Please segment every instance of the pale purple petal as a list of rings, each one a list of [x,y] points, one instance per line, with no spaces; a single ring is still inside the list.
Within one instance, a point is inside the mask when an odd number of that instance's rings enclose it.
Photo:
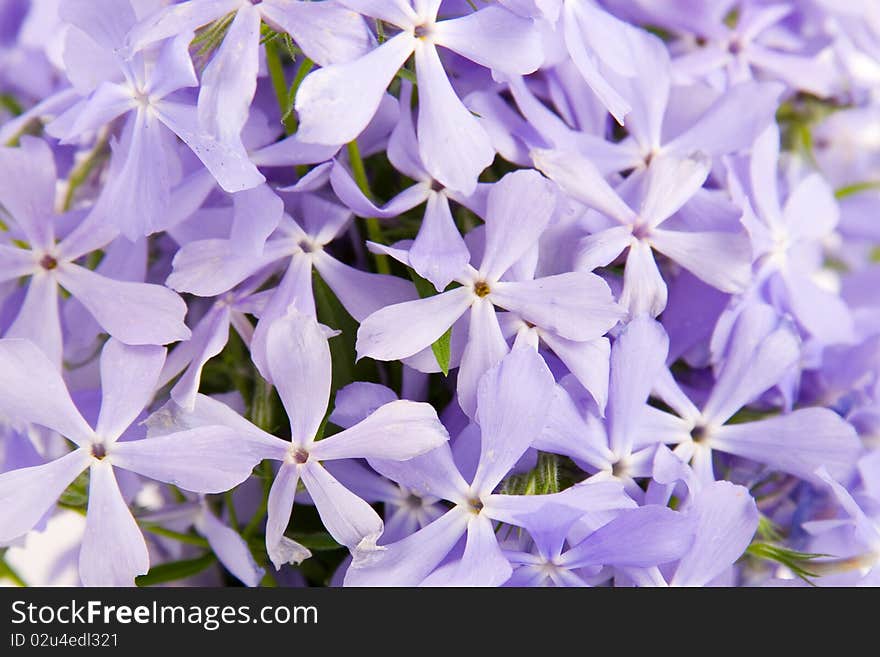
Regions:
[[[436,44],[450,49],[482,66],[510,75],[525,75],[533,72],[543,63],[543,55],[539,33],[531,20],[525,19],[501,7],[489,6],[456,19],[440,21],[433,26],[430,36]]]
[[[187,308],[182,299],[169,289],[152,284],[112,280],[77,265],[65,264],[58,267],[58,281],[87,308],[105,331],[122,342],[133,345],[150,345],[163,344],[188,339],[191,334],[183,321]]]
[[[145,91],[150,97],[161,98],[181,88],[194,87],[199,85],[199,79],[196,74],[189,51],[189,46],[192,39],[192,33],[185,32],[165,43],[160,50]],[[203,86],[205,81],[203,77]]]
[[[422,582],[423,586],[443,587],[456,586],[479,587],[494,587],[499,586],[509,579],[513,571],[509,562],[502,552],[492,522],[483,514],[470,517],[467,527],[467,538],[464,552],[461,559],[436,571]]]
[[[223,426],[205,426],[146,439],[118,442],[108,449],[110,461],[116,466],[194,492],[209,494],[224,492],[239,484],[249,476],[254,466],[271,453],[261,443],[249,440],[234,429]]]
[[[367,53],[370,48],[375,45],[375,40],[361,16],[334,3],[322,3],[304,2],[300,0],[265,0],[258,8],[263,17],[289,34],[307,57],[321,66],[325,66],[351,61]]]
[[[4,244],[0,244],[0,283],[12,280],[31,273],[37,269],[37,264],[35,255],[32,251],[16,247],[8,246]]]
[[[385,307],[373,313],[362,322],[358,330],[357,345],[358,358],[369,357],[379,360],[395,360],[412,355],[431,345],[464,314],[473,302],[473,293],[469,288],[462,287],[435,296],[397,304]]]
[[[473,482],[474,489],[484,494],[490,493],[513,466],[540,433],[545,423],[555,390],[553,377],[542,358],[533,349],[515,349],[480,379],[477,395],[477,420],[481,430],[481,450],[479,464]]]
[[[343,263],[323,251],[313,255],[313,263],[315,268],[352,317],[362,323],[367,317],[385,307],[409,301],[416,301],[418,296],[411,282],[398,277],[361,271]]]
[[[527,321],[567,339],[581,341],[595,339],[603,335],[626,315],[624,310],[614,301],[608,284],[597,275],[587,272],[570,272],[529,281],[503,282],[492,284],[490,298],[493,303],[507,310],[515,312]]]
[[[52,245],[54,234],[52,228],[52,219],[54,215],[54,207],[56,176],[54,157],[50,148],[43,140],[28,136],[23,136],[19,148],[0,148],[0,195],[4,208],[12,217],[26,237],[32,248],[47,248]]]
[[[862,445],[853,427],[837,414],[827,408],[802,408],[788,414],[748,423],[726,425],[712,432],[709,441],[710,447],[769,465],[773,468],[806,479],[815,479],[814,472],[820,466],[824,466],[835,478],[843,480],[851,475],[862,452]]]
[[[343,428],[350,428],[384,405],[397,400],[399,396],[392,390],[384,385],[363,381],[355,381],[338,390],[334,399],[334,408],[330,416],[329,421]]]
[[[557,562],[569,568],[577,568],[594,565],[611,565],[627,567],[645,568],[671,562],[682,557],[694,541],[694,520],[687,515],[654,504],[624,511],[616,518],[589,536],[583,541],[562,555]]]
[[[664,153],[685,157],[698,150],[710,156],[719,156],[749,148],[761,133],[774,119],[782,87],[777,83],[760,83],[748,81],[731,87],[686,131],[664,146]]]
[[[250,160],[243,146],[223,142],[201,130],[198,126],[195,107],[166,100],[153,105],[157,118],[191,148],[225,191],[232,193],[254,187],[265,182],[265,178]]]
[[[661,313],[666,306],[668,295],[666,284],[659,271],[650,246],[641,240],[633,240],[630,247],[624,272],[624,286],[620,298],[620,304],[629,310],[631,316],[646,314],[655,317]]]
[[[344,487],[317,461],[310,461],[300,468],[300,475],[316,507],[325,528],[336,541],[354,551],[370,551],[375,548],[376,543],[384,528],[382,520],[369,504]]]
[[[635,223],[636,216],[632,209],[624,202],[605,180],[601,173],[589,159],[576,153],[558,150],[534,149],[531,154],[536,167],[556,183],[573,198],[626,225]]]
[[[724,292],[734,293],[743,292],[751,280],[751,249],[749,239],[744,233],[698,232],[672,231],[656,229],[651,232],[650,243],[657,250],[670,258],[710,285]]]
[[[257,564],[247,544],[239,534],[222,523],[206,506],[201,514],[197,525],[199,532],[205,537],[221,564],[246,586],[253,587],[258,586],[264,574],[264,570]]]
[[[445,194],[429,191],[426,210],[417,236],[409,252],[410,263],[417,273],[432,283],[439,292],[443,291],[451,281],[461,276],[470,260],[470,253],[452,217],[448,199]]]
[[[313,440],[326,412],[330,394],[331,358],[327,338],[315,318],[295,312],[274,322],[268,330],[266,341],[266,353],[272,380],[276,387],[290,419],[293,441],[298,444],[306,444]]]
[[[602,337],[587,341],[576,341],[568,340],[550,332],[542,333],[541,338],[592,396],[600,413],[604,414],[608,397],[610,358],[610,344],[607,338]]]
[[[415,38],[412,34],[404,32],[392,38],[367,54],[351,62],[332,65],[310,73],[300,87],[295,100],[295,109],[300,119],[299,134],[303,141],[331,145],[342,144],[353,140],[363,131],[377,110],[387,87],[396,73],[413,51]]]
[[[674,586],[704,586],[713,580],[741,556],[751,541],[758,526],[759,515],[755,502],[746,488],[720,480],[701,490],[687,513],[694,514],[696,521],[695,540],[688,554],[683,557],[670,583]]]
[[[610,447],[619,458],[628,456],[633,448],[634,435],[642,410],[657,379],[664,366],[669,343],[667,335],[660,324],[646,316],[639,316],[631,321],[621,333],[611,349],[611,373],[608,410],[609,436]]]
[[[213,312],[198,324],[193,332],[193,336],[189,342],[176,348],[169,358],[161,379],[166,379],[168,366],[174,358],[173,354],[185,347],[196,346],[195,352],[190,354],[190,359],[186,370],[171,389],[170,394],[174,402],[188,410],[194,410],[202,372],[207,361],[219,354],[227,343],[229,335],[230,311],[228,306],[224,306],[216,312]]]
[[[588,41],[581,31],[581,18],[577,10],[589,6],[566,2],[564,6],[565,14],[563,21],[563,30],[564,39],[568,52],[578,71],[602,103],[620,124],[624,124],[624,118],[632,109],[630,104],[608,81],[600,71],[595,58],[586,48],[584,43]],[[584,25],[589,26],[590,20],[583,20]]]
[[[233,223],[230,235],[230,242],[234,245],[236,257],[257,257],[263,254],[263,249],[266,241],[278,225],[284,212],[284,202],[266,185],[260,185],[252,189],[239,192],[233,195],[234,211]]]
[[[164,347],[143,345],[139,346],[129,346],[111,338],[103,347],[100,362],[102,393],[101,406],[95,432],[102,439],[109,442],[115,441],[131,424],[152,399],[165,360],[166,352]]]
[[[111,465],[105,460],[93,462],[90,470],[89,500],[86,527],[79,559],[79,573],[84,586],[134,586],[136,576],[146,574],[149,568],[149,555],[145,540],[120,491]]]
[[[707,178],[711,164],[710,159],[699,153],[687,153],[684,160],[673,157],[663,157],[653,160],[647,171],[647,191],[639,209],[640,218],[650,226],[657,226],[676,212],[697,193]]]
[[[534,245],[549,223],[556,207],[557,198],[552,186],[544,177],[532,170],[520,170],[506,175],[489,190],[486,223],[486,244],[480,267],[481,275],[491,280],[498,279]]]
[[[240,0],[200,0],[196,2],[184,2],[159,9],[148,16],[131,29],[126,38],[126,45],[133,51],[140,50],[152,43],[187,32],[193,32],[198,28],[222,17],[226,14],[235,10],[242,4]]]
[[[509,349],[500,327],[494,306],[487,299],[478,299],[471,307],[469,317],[468,340],[461,358],[457,380],[457,391],[458,403],[467,416],[473,418],[476,412],[477,394],[479,381],[485,372],[496,365],[508,353]]]
[[[81,446],[88,444],[94,433],[82,417],[71,399],[60,373],[36,345],[24,339],[2,339],[0,343],[0,414],[7,418],[36,424],[50,428]]]
[[[377,206],[365,196],[346,169],[339,162],[334,162],[330,175],[330,182],[338,198],[357,215],[363,217],[393,218],[417,206],[429,198],[432,192],[427,184],[417,184],[405,189],[381,207]]]
[[[24,301],[13,323],[6,332],[4,337],[26,339],[38,346],[57,368],[61,367],[63,346],[59,310],[58,287],[55,276],[39,271],[32,276]]]
[[[466,194],[472,193],[476,187],[478,175],[494,161],[495,152],[488,135],[476,118],[464,105],[454,91],[434,45],[418,39],[415,44],[415,53],[419,96],[418,133],[421,159],[427,171],[443,185]]]
[[[451,449],[448,443],[443,443],[437,448],[425,454],[406,461],[395,461],[371,459],[370,464],[374,469],[385,477],[422,496],[437,497],[458,503],[465,501],[468,486],[454,462]]]
[[[249,114],[256,87],[259,63],[261,17],[258,8],[245,2],[239,8],[220,45],[202,74],[198,102],[198,126],[215,139],[236,149],[244,150],[240,136]]]
[[[47,464],[17,469],[0,474],[0,543],[6,544],[25,534],[35,526],[43,516],[56,502],[60,496],[69,485],[89,464],[91,457],[86,449],[78,449]]]
[[[268,554],[276,569],[280,570],[284,564],[297,564],[311,556],[311,552],[297,542],[283,535],[290,521],[299,477],[299,467],[285,461],[280,468],[271,488],[268,501],[268,517],[266,527],[266,545]]]
[[[402,28],[414,26],[419,17],[408,0],[339,0],[339,4],[345,6],[358,13],[385,21]]]
[[[591,271],[599,267],[607,266],[617,258],[630,244],[632,240],[632,229],[628,226],[616,226],[590,235],[580,241],[578,245],[574,263],[575,269],[582,271]]]
[[[124,46],[127,33],[137,22],[136,14],[130,2],[119,3],[115,0],[68,0],[58,6],[59,17],[64,21],[80,28],[90,36],[100,45],[111,52],[119,50]]]
[[[361,559],[355,559],[345,575],[345,586],[415,586],[421,583],[442,561],[465,534],[470,514],[459,508],[455,508],[412,535],[390,545],[380,552],[373,552]]]
[[[311,453],[319,460],[358,458],[372,458],[398,460],[406,460],[423,454],[448,441],[449,437],[431,405],[407,400],[396,400],[383,405],[355,426],[317,442],[311,447]]]

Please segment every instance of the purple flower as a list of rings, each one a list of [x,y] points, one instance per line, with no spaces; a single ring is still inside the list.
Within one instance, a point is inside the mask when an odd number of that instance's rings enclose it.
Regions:
[[[371,465],[381,473],[411,490],[450,501],[454,506],[442,516],[417,532],[376,552],[356,556],[344,579],[347,586],[380,585],[384,586],[443,585],[498,586],[512,575],[512,567],[499,546],[493,521],[523,526],[521,518],[549,505],[573,506],[580,514],[626,507],[633,502],[623,494],[621,485],[611,482],[579,485],[556,494],[519,496],[496,494],[495,489],[514,464],[520,459],[544,424],[553,391],[552,376],[540,357],[532,349],[515,349],[480,378],[477,404],[480,441],[480,456],[471,483],[466,481],[453,461],[451,450],[444,445],[423,456],[400,463],[370,459]],[[463,536],[467,536],[461,558],[438,568]]]
[[[612,300],[606,283],[593,274],[586,272],[573,272],[526,281],[504,280],[505,275],[530,248],[549,222],[555,203],[553,191],[538,173],[525,171],[506,175],[488,194],[486,244],[479,270],[469,265],[455,279],[462,286],[428,298],[387,306],[366,318],[359,327],[357,344],[358,356],[386,360],[408,357],[428,347],[463,315],[469,312],[469,333],[458,376],[459,401],[466,413],[473,417],[476,388],[480,376],[503,357],[508,350],[496,317],[495,306],[517,314],[524,320],[569,340],[584,341],[598,338],[617,323],[623,313]]]
[[[478,176],[492,161],[495,154],[488,136],[457,96],[445,73],[436,46],[443,46],[480,65],[511,75],[531,73],[541,64],[542,52],[532,22],[498,7],[489,7],[456,19],[436,20],[440,2],[394,0],[390,3],[373,0],[344,0],[342,4],[365,15],[379,19],[402,30],[366,55],[349,63],[328,66],[311,74],[304,80],[294,104],[301,121],[299,133],[304,141],[326,144],[340,144],[353,140],[369,122],[393,77],[414,52],[419,92],[418,136],[420,157],[429,173],[443,185],[466,194],[474,190]]]
[[[56,178],[52,152],[42,140],[24,137],[20,149],[0,148],[0,200],[14,222],[19,241],[18,245],[0,244],[2,259],[0,280],[10,281],[26,276],[30,277],[27,293],[4,336],[28,339],[38,345],[54,363],[60,365],[63,348],[61,322],[59,314],[59,285],[72,294],[106,332],[125,343],[133,345],[164,344],[188,338],[190,334],[183,322],[187,307],[175,293],[159,285],[110,279],[76,263],[84,256],[109,244],[118,232],[102,221],[98,214],[73,213],[79,224],[56,244],[54,203]]]
[[[383,405],[365,419],[346,430],[327,438],[316,440],[330,397],[331,357],[324,329],[311,317],[293,310],[290,314],[274,322],[267,332],[266,349],[270,373],[290,418],[292,438],[290,442],[271,436],[250,423],[224,404],[199,394],[192,414],[184,414],[175,421],[190,426],[221,424],[246,439],[263,458],[280,461],[281,465],[269,494],[266,545],[270,558],[279,570],[284,563],[297,563],[309,556],[308,550],[284,535],[292,510],[298,482],[303,482],[328,531],[334,539],[356,553],[373,551],[383,530],[382,520],[368,504],[343,486],[323,465],[323,461],[371,457],[404,460],[424,454],[449,440],[432,407],[426,404],[400,400]]]
[[[0,515],[0,541],[5,542],[27,533],[51,507],[71,482],[86,469],[90,475],[87,523],[78,565],[82,582],[88,586],[133,586],[135,576],[146,573],[149,566],[147,547],[136,522],[120,492],[114,469],[129,470],[197,493],[221,493],[244,480],[259,460],[234,431],[214,425],[144,440],[118,440],[151,400],[165,357],[165,348],[152,346],[127,346],[111,338],[101,353],[102,399],[100,413],[94,429],[85,421],[71,399],[60,375],[37,347],[26,340],[7,339],[0,342],[0,411],[4,416],[50,428],[76,445],[74,450],[48,464],[13,470],[0,475],[0,495],[3,511]]]

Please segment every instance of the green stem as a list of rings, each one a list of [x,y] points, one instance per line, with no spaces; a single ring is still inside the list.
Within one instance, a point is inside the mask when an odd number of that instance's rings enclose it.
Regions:
[[[844,186],[835,190],[835,197],[838,199],[842,199],[861,192],[880,189],[880,181],[865,181]]]
[[[208,541],[201,537],[189,534],[178,532],[156,525],[142,524],[142,529],[156,535],[171,539],[187,544],[204,548],[210,548]]]
[[[258,528],[267,511],[269,494],[271,488],[272,476],[272,471],[270,462],[266,460],[261,463],[260,468],[262,473],[263,485],[263,494],[259,505],[254,514],[242,532],[243,539],[248,540]]]
[[[296,114],[292,109],[294,100],[301,84],[306,76],[314,67],[314,61],[304,57],[296,73],[291,85],[288,97],[290,106],[288,119],[294,128],[294,132],[298,127],[298,118]]]
[[[367,198],[371,198],[372,196],[364,165],[356,140],[347,143],[347,150],[352,171],[356,184]],[[384,239],[378,218],[365,218],[367,235],[370,240],[379,243],[383,243]],[[379,273],[390,275],[391,271],[387,256],[380,254],[374,254],[376,268]]]
[[[283,67],[279,48],[274,40],[270,40],[264,44],[266,55],[267,66],[271,82],[277,98],[286,135],[290,135],[295,132],[296,126],[290,121],[292,112],[289,112],[289,99],[288,88]]]
[[[63,212],[71,210],[77,189],[84,183],[95,168],[104,158],[108,140],[105,133],[97,142],[92,150],[88,155],[79,165],[74,168],[69,177],[67,189],[62,207]]]
[[[240,532],[240,529],[233,499],[233,490],[229,490],[224,495],[224,500],[226,508],[228,514],[229,524],[232,529],[237,532]]]

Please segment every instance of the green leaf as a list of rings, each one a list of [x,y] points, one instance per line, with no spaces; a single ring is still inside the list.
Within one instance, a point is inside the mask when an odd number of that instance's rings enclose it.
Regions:
[[[559,474],[560,470],[560,461],[558,456],[540,451],[536,467],[526,473],[511,475],[505,479],[502,485],[503,494],[516,495],[535,495],[556,493],[562,490]]]
[[[444,375],[448,376],[451,353],[451,337],[452,327],[450,327],[438,340],[431,345],[432,350],[439,366]],[[416,273],[413,269],[409,268],[408,272],[413,282],[420,297],[425,298],[438,294],[433,285],[428,281]]]
[[[843,199],[861,192],[873,190],[880,190],[880,181],[865,181],[844,186],[835,190],[835,196],[838,200]]]
[[[317,271],[313,271],[313,287],[318,321],[330,328],[340,330],[341,334],[329,340],[332,363],[332,391],[337,390],[355,380],[375,380],[375,365],[365,360],[357,364],[355,345],[358,323],[350,316],[336,296]]]
[[[761,514],[759,518],[759,522],[756,535],[765,541],[774,542],[780,542],[784,537],[778,525],[765,515]]]
[[[817,572],[810,570],[810,562],[816,559],[829,556],[824,554],[799,552],[779,545],[761,541],[755,541],[745,550],[747,554],[760,560],[774,562],[782,565],[789,569],[793,574],[810,584],[814,583],[810,580],[819,576]]]
[[[81,510],[85,510],[88,502],[89,476],[90,470],[86,469],[66,488],[59,498],[58,504],[68,509]]]
[[[343,546],[336,542],[330,534],[326,532],[319,531],[317,532],[295,532],[288,534],[288,536],[310,550],[317,551],[325,551],[341,549]]]
[[[164,563],[151,568],[147,574],[137,577],[135,581],[137,586],[144,587],[184,579],[202,572],[216,562],[216,556],[212,553],[207,553],[202,556],[192,559]]]

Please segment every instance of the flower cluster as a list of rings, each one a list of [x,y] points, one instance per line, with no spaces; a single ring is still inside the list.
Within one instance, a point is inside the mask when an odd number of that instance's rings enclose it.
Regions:
[[[880,9],[875,3],[822,0],[203,0],[0,0],[0,578],[23,583],[125,586],[175,582],[230,585],[645,586],[880,584]]]

